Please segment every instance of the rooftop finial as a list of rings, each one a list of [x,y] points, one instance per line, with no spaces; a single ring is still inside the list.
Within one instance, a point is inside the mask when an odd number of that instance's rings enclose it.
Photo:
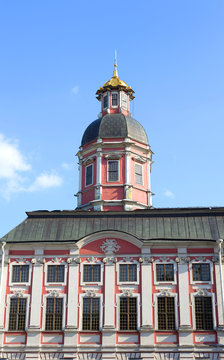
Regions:
[[[114,70],[113,77],[118,77],[117,66],[117,53],[115,48],[115,55],[114,66]]]

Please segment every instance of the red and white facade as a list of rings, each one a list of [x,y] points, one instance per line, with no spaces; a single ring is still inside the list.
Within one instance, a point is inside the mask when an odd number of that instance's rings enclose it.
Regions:
[[[224,316],[222,276],[223,268],[222,257],[218,243],[218,226],[224,234],[224,223],[221,216],[216,219],[198,213],[191,215],[189,210],[184,219],[180,212],[167,209],[159,215],[155,229],[143,238],[143,230],[152,228],[157,214],[152,209],[150,177],[152,158],[152,152],[147,142],[136,140],[133,132],[127,133],[125,137],[97,136],[82,146],[78,153],[80,178],[77,210],[71,212],[61,211],[28,213],[28,218],[2,239],[2,255],[0,301],[0,359],[32,359],[127,360],[132,359],[153,360],[224,359]],[[118,78],[115,65],[114,77],[97,91],[101,103],[102,119],[109,114],[130,117],[129,102],[133,97],[133,90]],[[184,229],[186,236],[181,235],[180,227]],[[106,227],[102,217],[108,218]],[[129,211],[133,216],[127,219]],[[199,215],[203,219],[198,223]]]

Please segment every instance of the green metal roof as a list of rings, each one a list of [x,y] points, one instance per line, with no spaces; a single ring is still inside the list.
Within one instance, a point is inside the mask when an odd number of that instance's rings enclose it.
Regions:
[[[169,240],[214,241],[219,238],[224,238],[224,207],[220,208],[177,208],[157,209],[115,212],[68,211],[43,211],[27,212],[28,218],[3,237],[1,240],[10,243],[39,242],[64,242],[77,241],[90,234],[106,230],[124,232],[132,235],[142,241],[151,240]]]

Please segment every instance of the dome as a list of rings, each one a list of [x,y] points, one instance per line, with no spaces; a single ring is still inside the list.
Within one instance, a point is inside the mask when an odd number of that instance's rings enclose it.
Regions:
[[[127,137],[148,145],[148,139],[145,131],[141,124],[136,120],[131,117],[119,113],[117,114],[108,114],[92,122],[86,129],[83,135],[82,139],[81,146],[83,146],[99,138],[123,138]]]

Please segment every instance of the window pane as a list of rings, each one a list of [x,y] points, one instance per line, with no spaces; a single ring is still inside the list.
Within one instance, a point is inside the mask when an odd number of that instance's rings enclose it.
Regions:
[[[135,164],[135,183],[138,184],[142,185],[143,184],[142,169],[142,165],[136,164]]]
[[[212,305],[212,301],[211,297],[200,297],[196,296],[195,299],[195,309],[196,329],[199,330],[213,330],[213,318]]]
[[[84,269],[83,280],[85,282],[100,282],[101,280],[101,265],[93,264],[89,264],[91,265],[84,265]]]
[[[103,108],[107,108],[108,106],[108,96],[107,95],[103,97]]]
[[[29,265],[13,265],[12,278],[12,282],[24,282],[24,283],[29,281]]]
[[[92,176],[93,174],[93,167],[94,166],[90,165],[86,167],[86,186],[91,185],[93,182]]]
[[[62,330],[62,326],[63,300],[62,298],[47,298],[46,313],[46,318],[45,329],[48,330]]]
[[[128,298],[122,297],[120,299],[120,330],[136,330],[137,328],[137,302],[136,297],[132,298]]]
[[[137,265],[135,264],[120,264],[119,269],[119,280],[120,282],[124,281],[125,282],[129,281],[130,282],[137,281]]]
[[[118,94],[116,93],[112,93],[112,106],[117,106],[118,104]]]
[[[174,268],[173,264],[157,264],[156,267],[156,277],[157,281],[174,281]]]
[[[26,310],[26,299],[16,298],[11,298],[10,300],[10,304],[9,323],[9,331],[23,331],[25,330]]]
[[[83,330],[94,330],[98,331],[99,329],[99,298],[83,298],[83,315],[82,326]]]
[[[47,282],[51,283],[60,282],[64,282],[64,265],[48,265],[47,280]]]
[[[118,181],[118,161],[116,160],[109,160],[108,163],[108,181]]]
[[[158,329],[161,330],[175,330],[175,302],[173,297],[158,297]]]
[[[211,277],[210,276],[210,264],[206,263],[205,264],[201,263],[195,263],[197,264],[193,264],[192,269],[193,267],[193,281],[210,281]]]

